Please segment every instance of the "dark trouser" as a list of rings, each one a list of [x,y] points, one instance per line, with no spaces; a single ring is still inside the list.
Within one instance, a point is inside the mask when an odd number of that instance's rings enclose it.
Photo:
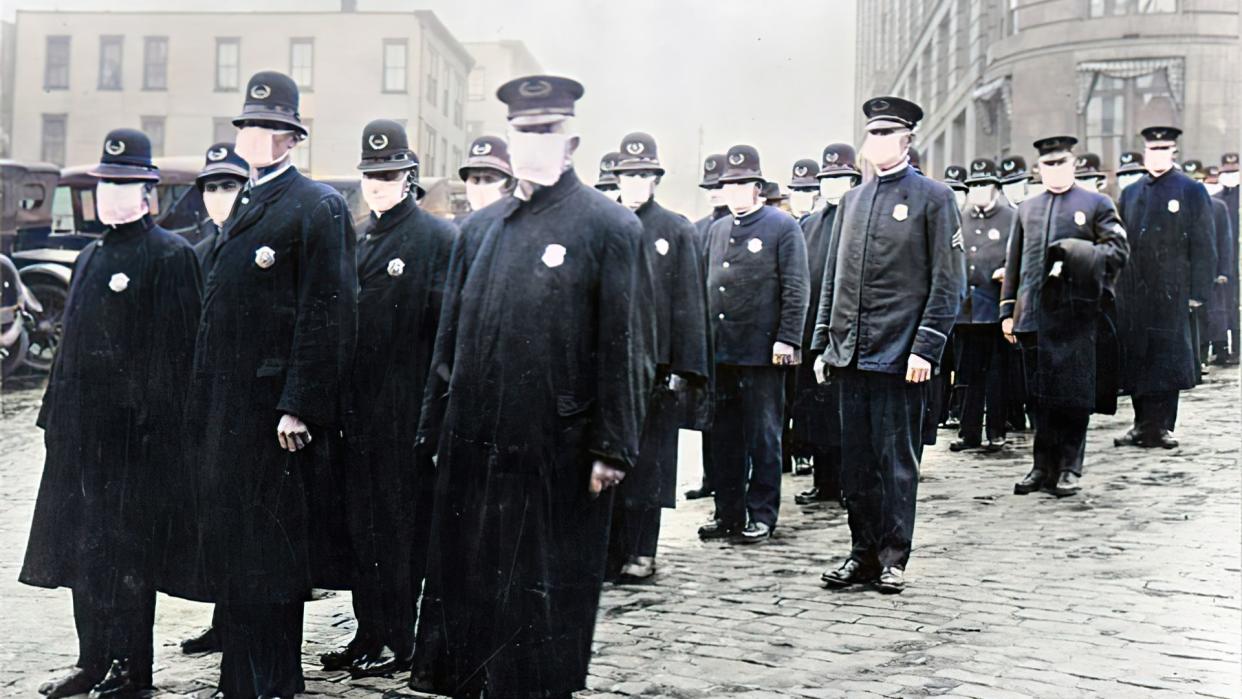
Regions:
[[[421,580],[391,575],[382,575],[378,570],[372,575],[363,574],[358,576],[352,592],[352,600],[357,626],[356,638],[376,651],[382,646],[387,646],[397,657],[406,658],[412,656],[415,627],[416,587],[421,587]]]
[[[624,505],[619,498],[614,507],[610,547],[612,553],[610,566],[616,571],[635,557],[654,557],[657,551],[662,512],[659,506]]]
[[[701,488],[707,492],[711,492],[715,490],[714,479],[714,462],[711,451],[712,441],[712,432],[710,430],[701,432],[702,456],[702,483]]]
[[[774,366],[754,367],[750,366],[716,365],[716,413],[711,436],[714,467],[716,517],[727,524],[741,526],[749,520],[775,527],[778,515],[780,499],[784,410],[785,369]]]
[[[1206,321],[1206,305],[1199,308],[1190,310],[1190,319],[1189,323],[1191,339],[1191,346],[1195,353],[1195,360],[1196,384],[1202,381],[1202,363],[1204,358],[1201,352],[1201,345],[1203,338],[1203,328]]]
[[[1027,382],[1027,399],[1031,406],[1035,432],[1034,447],[1034,468],[1053,477],[1066,471],[1082,476],[1086,437],[1090,415],[1090,410],[1041,405],[1037,397],[1038,375],[1038,355],[1037,336],[1033,333],[1019,333],[1017,337],[1020,343]]]
[[[956,380],[964,395],[959,438],[968,443],[977,444],[982,441],[984,417],[986,408],[987,435],[988,439],[1004,439],[1006,431],[1005,375],[1002,354],[1007,348],[1003,346],[1004,340],[997,324],[959,325],[955,330],[955,336],[960,338]]]
[[[922,431],[927,392],[926,385],[908,384],[902,375],[844,369],[832,369],[840,390],[842,482],[853,546],[851,556],[867,567],[905,567],[910,556],[915,519],[919,464],[923,450]]]
[[[1171,432],[1175,429],[1179,403],[1179,391],[1169,391],[1132,396],[1132,400],[1134,411],[1134,427],[1141,438],[1151,438],[1160,436],[1163,432]]]
[[[73,589],[72,594],[74,617],[79,643],[78,667],[102,680],[113,660],[126,660],[133,679],[143,688],[151,685],[153,654],[153,631],[155,604],[155,590],[147,585],[136,589],[120,582],[106,593],[96,590]]]
[[[287,603],[241,604],[222,603],[217,605],[222,617],[221,641],[222,649],[219,688],[225,699],[257,697],[290,697],[305,690],[301,661],[303,602]]]
[[[813,464],[813,478],[814,486],[834,500],[839,499],[841,494],[841,464],[842,458],[841,447],[838,445],[826,447],[817,446],[813,448],[812,460]]]

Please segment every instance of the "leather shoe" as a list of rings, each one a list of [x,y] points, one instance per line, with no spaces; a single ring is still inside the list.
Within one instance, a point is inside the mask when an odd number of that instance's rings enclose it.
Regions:
[[[969,451],[978,449],[982,446],[980,442],[976,441],[968,441],[961,438],[950,443],[949,447],[950,451],[955,452]]]
[[[809,505],[832,500],[831,495],[817,487],[813,487],[795,495],[794,501],[798,505]]]
[[[874,580],[875,576],[873,572],[866,569],[862,563],[854,558],[849,558],[841,564],[838,568],[827,571],[821,575],[821,581],[830,589],[842,589],[857,584],[862,584]]]
[[[1025,495],[1040,490],[1046,479],[1046,473],[1034,467],[1027,475],[1014,485],[1014,495]]]
[[[803,459],[795,459],[793,471],[793,476],[805,476],[813,474],[813,465],[809,460]]]
[[[1114,439],[1114,447],[1136,446],[1140,446],[1140,436],[1137,428],[1133,428],[1122,436]]]
[[[713,490],[704,485],[699,488],[693,489],[685,492],[684,496],[686,500],[693,500],[711,497],[715,494]]]
[[[1173,449],[1178,447],[1180,443],[1169,431],[1163,431],[1153,438],[1145,440],[1144,446],[1151,448],[1156,448]]]
[[[729,538],[740,532],[741,526],[724,522],[718,519],[711,520],[711,522],[700,527],[698,531],[698,536],[703,540],[716,540]]]
[[[1075,495],[1081,490],[1080,477],[1072,472],[1066,471],[1061,473],[1056,483],[1051,489],[1051,493],[1058,497],[1065,497]]]
[[[989,438],[983,446],[984,451],[992,453],[995,453],[1003,450],[1009,443],[1007,439],[1003,437],[997,438]]]
[[[136,697],[140,688],[129,670],[127,662],[122,660],[114,660],[106,677],[92,688],[89,695],[90,699],[118,699]]]
[[[646,582],[655,575],[654,557],[646,556],[638,556],[632,558],[623,566],[617,579],[617,584],[633,584]]]
[[[741,543],[757,543],[765,541],[771,538],[772,532],[771,526],[765,523],[752,521],[747,524],[742,530],[739,535]]]
[[[345,668],[354,679],[369,677],[389,677],[397,673],[409,670],[412,662],[412,656],[407,654],[403,657],[398,655],[386,647],[381,647],[378,651],[366,655],[356,660]]]
[[[325,671],[334,671],[347,670],[358,662],[370,656],[377,655],[381,652],[382,648],[377,649],[373,643],[355,637],[345,646],[334,651],[322,654],[320,658],[321,665]]]
[[[197,636],[182,641],[180,645],[183,654],[192,655],[221,652],[221,646],[219,636],[214,627],[209,627]]]
[[[80,668],[75,667],[71,673],[63,677],[43,683],[38,689],[39,693],[51,699],[55,699],[84,694],[90,691],[99,681],[99,675]]]
[[[905,585],[903,568],[894,566],[890,566],[883,569],[876,583],[876,589],[883,594],[900,594],[904,589]]]

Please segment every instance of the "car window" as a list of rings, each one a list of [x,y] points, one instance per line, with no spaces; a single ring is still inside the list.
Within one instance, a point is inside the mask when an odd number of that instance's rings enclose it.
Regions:
[[[54,190],[52,206],[52,233],[71,234],[74,230],[73,190],[67,186],[59,186]]]

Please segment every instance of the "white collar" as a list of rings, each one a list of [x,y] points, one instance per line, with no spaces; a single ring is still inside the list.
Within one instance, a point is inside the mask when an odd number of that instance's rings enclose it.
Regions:
[[[272,172],[259,178],[256,180],[252,179],[251,184],[252,188],[262,185],[275,179],[293,166],[292,159],[287,157],[283,165]]]
[[[908,154],[899,164],[887,170],[878,170],[877,176],[881,177],[896,173],[909,166],[909,159]]]

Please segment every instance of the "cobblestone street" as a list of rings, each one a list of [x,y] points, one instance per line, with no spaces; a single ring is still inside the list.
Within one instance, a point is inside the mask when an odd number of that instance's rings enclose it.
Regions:
[[[698,542],[694,529],[711,513],[709,501],[684,502],[665,516],[659,575],[652,585],[604,590],[588,697],[855,697],[888,696],[1041,697],[1242,697],[1242,530],[1242,473],[1239,469],[1239,391],[1237,370],[1216,370],[1205,385],[1183,395],[1177,451],[1121,449],[1111,446],[1132,415],[1126,399],[1118,416],[1093,416],[1082,495],[1060,501],[1046,494],[1014,497],[1011,486],[1029,467],[1029,435],[1018,435],[1011,450],[996,456],[950,454],[947,431],[925,457],[915,544],[905,595],[883,596],[869,590],[834,592],[821,588],[818,575],[849,549],[845,512],[837,507],[798,508],[792,499],[811,479],[785,477],[780,528],[771,543],[746,548]],[[43,459],[41,432],[33,426],[41,390],[32,388],[5,395],[0,430],[0,601],[5,622],[0,644],[0,696],[33,696],[39,683],[73,665],[77,651],[68,590],[33,589],[17,582]],[[209,623],[209,607],[160,596],[156,632],[157,694],[209,696],[220,656],[185,657],[176,644]],[[356,681],[318,671],[317,656],[352,636],[347,592],[307,604],[305,656],[309,693],[336,696],[412,696],[399,679]],[[682,433],[683,483],[698,481],[698,434]]]

